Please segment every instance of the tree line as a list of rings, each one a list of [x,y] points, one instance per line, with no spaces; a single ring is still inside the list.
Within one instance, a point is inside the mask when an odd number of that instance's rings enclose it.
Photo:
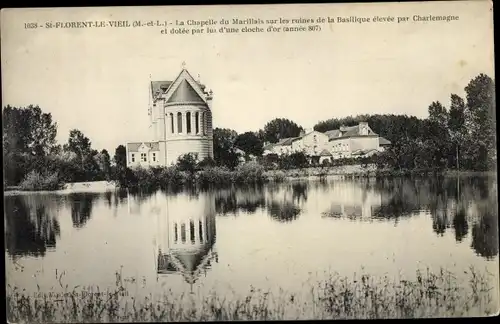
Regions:
[[[451,169],[484,171],[496,168],[496,120],[494,82],[488,75],[481,74],[471,80],[465,88],[466,98],[462,98],[456,94],[451,94],[449,108],[437,101],[432,102],[428,108],[428,117],[423,119],[412,116],[387,114],[362,115],[331,119],[319,122],[314,126],[314,130],[324,132],[346,126],[356,125],[361,121],[366,121],[375,133],[388,139],[392,144],[388,149],[377,157],[376,162],[383,168],[403,170],[424,169]],[[67,142],[61,145],[56,142],[57,126],[50,113],[44,113],[39,106],[31,105],[27,107],[15,107],[7,106],[3,108],[3,132],[4,186],[16,186],[24,181],[31,182],[43,181],[48,178],[52,179],[46,186],[56,186],[62,182],[72,182],[106,180],[116,180],[127,176],[126,149],[122,144],[115,148],[113,158],[106,149],[99,151],[94,149],[89,138],[78,129],[70,130]],[[253,132],[246,132],[239,134],[234,130],[226,128],[214,128],[214,159],[203,163],[233,169],[240,163],[241,155],[238,150],[244,151],[246,159],[250,156],[260,157],[266,144],[275,143],[284,138],[299,136],[305,129],[294,121],[284,118],[276,118],[265,124],[263,128]],[[297,164],[303,167],[307,163],[303,158],[294,156],[282,163],[284,165]]]
[[[440,101],[433,102],[428,106],[428,118],[418,118],[414,116],[387,114],[369,114],[339,118],[334,118],[318,122],[313,129],[320,132],[338,129],[342,126],[354,126],[361,122],[367,122],[374,132],[387,139],[392,143],[388,149],[374,159],[381,168],[404,170],[427,169],[450,169],[484,171],[496,169],[496,109],[494,81],[486,74],[479,74],[469,82],[465,89],[465,99],[456,94],[450,94],[450,105],[447,109]],[[214,149],[216,162],[230,167],[237,162],[237,154],[231,148],[240,148],[248,154],[259,156],[262,152],[265,143],[275,143],[284,138],[299,136],[304,129],[293,121],[280,117],[269,122],[261,130],[239,134],[235,130],[215,128],[214,133]]]

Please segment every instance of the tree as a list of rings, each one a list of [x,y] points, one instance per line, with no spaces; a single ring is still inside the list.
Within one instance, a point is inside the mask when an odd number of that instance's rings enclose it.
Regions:
[[[197,158],[195,154],[191,153],[187,153],[178,157],[177,164],[178,167],[180,171],[186,171],[192,174],[193,173],[195,172],[197,164]]]
[[[127,164],[126,159],[126,149],[123,145],[119,145],[115,150],[114,158],[114,161],[116,168],[121,169],[125,169]]]
[[[493,168],[496,163],[496,119],[494,81],[488,76],[484,74],[480,74],[469,82],[465,89],[467,102],[465,113],[466,119],[466,127],[470,130],[466,141],[468,142],[467,149],[469,158],[473,168],[479,170],[484,170]]]
[[[292,137],[298,137],[303,130],[303,128],[292,121],[284,118],[276,118],[267,123],[264,127],[263,133],[264,137],[263,142],[277,143],[280,139]]]
[[[57,133],[57,123],[52,122],[52,117],[50,113],[43,113],[39,106],[30,105],[27,107],[19,107],[5,106],[2,113],[3,123],[3,142],[4,164],[4,171],[6,183],[11,184],[16,184],[31,171],[35,171],[39,173],[44,173],[47,166],[46,159],[49,154],[53,153],[57,146],[55,140]]]
[[[465,109],[465,104],[463,99],[459,96],[455,94],[451,94],[451,102],[449,114],[448,124],[449,136],[455,147],[455,155],[456,165],[457,171],[459,168],[459,151],[460,143],[464,140]]]
[[[106,180],[109,180],[111,176],[111,165],[110,156],[107,150],[103,149],[102,151],[95,156],[96,161],[99,167],[100,171]]]
[[[263,143],[259,137],[253,132],[245,132],[245,133],[238,135],[235,140],[235,146],[243,150],[247,154],[251,154],[257,156],[261,156],[263,149]]]
[[[238,156],[234,149],[234,144],[238,135],[236,131],[229,129],[215,128],[213,134],[214,155],[214,159],[218,166],[225,166],[232,169],[238,165]]]
[[[74,129],[70,131],[68,142],[64,149],[75,153],[82,160],[87,157],[91,154],[91,143],[89,139],[81,131]]]

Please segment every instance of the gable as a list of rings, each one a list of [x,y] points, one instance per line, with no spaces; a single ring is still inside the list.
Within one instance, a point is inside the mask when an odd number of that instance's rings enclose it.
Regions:
[[[203,90],[200,84],[194,80],[187,70],[183,69],[179,75],[176,79],[170,86],[165,95],[166,102],[186,102],[186,100],[190,100],[190,102],[199,102],[206,103],[205,97],[206,95]],[[176,93],[176,98],[171,100],[171,97]],[[194,96],[195,93],[198,96]]]
[[[184,79],[180,83],[170,97],[167,102],[172,103],[184,103],[189,102],[204,103],[204,101],[193,88],[188,82],[188,81]]]

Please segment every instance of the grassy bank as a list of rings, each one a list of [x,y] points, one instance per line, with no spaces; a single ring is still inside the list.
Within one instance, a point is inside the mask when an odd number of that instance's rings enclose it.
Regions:
[[[214,292],[201,296],[187,294],[175,295],[170,291],[141,298],[131,295],[135,289],[128,287],[117,271],[116,289],[104,291],[96,287],[81,288],[68,291],[68,286],[61,283],[61,287],[66,287],[65,294],[54,296],[39,293],[31,294],[16,288],[7,286],[7,317],[9,322],[17,323],[30,322],[84,322],[187,321],[238,320],[346,319],[400,318],[458,316],[486,316],[498,311],[498,305],[494,305],[493,298],[498,286],[492,286],[491,274],[479,273],[472,268],[467,271],[468,281],[460,283],[453,274],[442,270],[436,273],[418,270],[414,280],[394,279],[387,277],[373,277],[366,275],[350,278],[333,275],[311,284],[311,292],[302,297],[284,292],[277,294],[252,288],[246,295],[233,297]]]
[[[445,170],[428,169],[408,170],[379,170],[374,164],[364,165],[351,165],[289,169],[265,169],[261,164],[250,162],[241,165],[232,170],[222,167],[212,166],[189,171],[183,170],[177,166],[128,170],[127,175],[119,181],[120,187],[147,189],[174,187],[189,185],[212,186],[223,186],[237,184],[260,184],[268,182],[281,182],[294,179],[323,178],[330,176],[339,176],[345,178],[377,178],[410,176],[421,177],[450,176],[462,175],[473,176],[496,175],[496,172],[461,172]]]

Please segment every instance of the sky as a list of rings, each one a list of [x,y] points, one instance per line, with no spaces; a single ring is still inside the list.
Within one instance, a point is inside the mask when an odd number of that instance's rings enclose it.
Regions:
[[[160,8],[76,8],[2,11],[2,103],[16,106],[39,105],[44,112],[50,112],[58,125],[58,142],[66,143],[70,129],[79,129],[91,140],[93,148],[113,152],[118,145],[128,142],[150,140],[148,109],[150,80],[175,80],[185,62],[187,70],[214,92],[213,107],[213,127],[230,128],[240,133],[260,129],[273,118],[288,118],[305,128],[312,128],[318,121],[361,114],[403,114],[426,117],[429,104],[438,100],[448,107],[451,93],[464,96],[464,88],[471,79],[483,72],[494,78],[493,27],[490,2],[480,1],[454,3],[440,2],[420,3],[305,5],[180,7]],[[376,16],[410,16],[409,23],[323,24],[321,32],[212,34],[204,35],[162,35],[158,27],[129,28],[59,29],[24,29],[24,22],[107,20],[156,20],[258,18],[338,17],[371,17]],[[424,15],[458,15],[460,20],[451,22],[411,22],[413,14]]]

